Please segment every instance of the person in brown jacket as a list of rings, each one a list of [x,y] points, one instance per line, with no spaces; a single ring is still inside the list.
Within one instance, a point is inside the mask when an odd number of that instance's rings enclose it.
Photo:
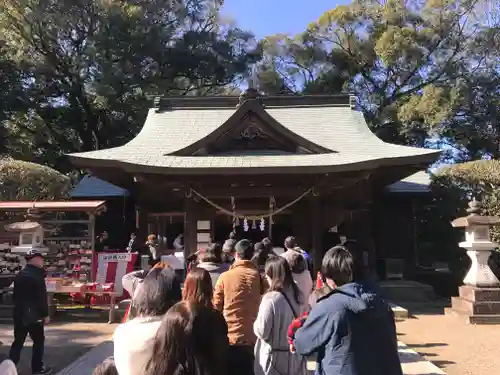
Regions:
[[[228,369],[230,374],[237,371],[239,375],[254,375],[254,346],[256,339],[253,329],[253,324],[256,319],[262,295],[265,289],[264,283],[257,268],[251,261],[254,251],[252,243],[245,239],[238,242],[235,246],[235,261],[229,270],[220,275],[215,287],[213,302],[215,308],[223,314],[228,326],[228,335],[230,346],[228,357]]]

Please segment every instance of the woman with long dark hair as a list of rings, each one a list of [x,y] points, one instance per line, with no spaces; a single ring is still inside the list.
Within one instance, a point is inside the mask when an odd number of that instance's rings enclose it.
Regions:
[[[262,274],[264,274],[266,262],[271,258],[277,256],[272,249],[272,244],[268,238],[264,238],[262,242],[257,242],[254,246],[254,256],[252,257],[252,261]]]
[[[163,316],[171,306],[180,300],[181,294],[181,284],[174,271],[170,266],[161,265],[151,270],[136,286],[132,301],[136,314],[134,318],[118,326],[113,334],[114,348],[114,358],[116,367],[120,375],[133,375],[142,374],[148,361],[152,346],[152,340],[155,336]]]
[[[228,342],[227,331],[227,325],[220,313],[208,307],[188,301],[182,301],[170,308],[163,318],[154,341],[150,359],[146,367],[146,371],[140,374],[147,375],[226,375]]]
[[[212,282],[211,277],[208,271],[198,267],[191,269],[186,278],[182,292],[182,299],[193,303],[200,304],[207,307],[213,308],[212,302],[213,294]]]
[[[306,374],[306,359],[296,354],[290,353],[287,335],[288,326],[293,320],[302,315],[306,311],[307,303],[294,281],[290,267],[286,259],[282,257],[273,257],[267,261],[265,268],[265,275],[269,285],[269,289],[262,299],[257,318],[254,324],[254,332],[257,337],[257,341],[255,345],[255,357],[254,370],[256,375],[299,375]]]

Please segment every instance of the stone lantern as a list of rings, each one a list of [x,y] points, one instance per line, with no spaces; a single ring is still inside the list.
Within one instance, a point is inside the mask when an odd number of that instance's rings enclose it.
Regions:
[[[34,220],[40,219],[40,213],[34,208],[28,210],[26,221],[20,222],[16,222],[5,226],[5,230],[12,232],[19,232],[19,245],[11,248],[11,252],[25,254],[31,249],[36,249],[44,254],[49,251],[44,245],[44,228],[39,222]]]
[[[471,258],[472,262],[471,266],[466,276],[463,280],[464,284],[479,287],[489,287],[500,286],[500,282],[487,264],[491,253],[498,245],[490,240],[489,227],[500,224],[500,218],[495,216],[483,216],[479,215],[481,207],[479,202],[474,199],[469,204],[467,211],[470,215],[456,219],[451,223],[455,227],[461,227],[465,228],[465,240],[458,245],[467,250],[467,255]]]
[[[480,216],[481,204],[474,199],[469,203],[468,216],[455,219],[451,224],[455,227],[465,228],[465,240],[458,245],[465,249],[472,262],[471,266],[463,281],[465,285],[459,287],[459,297],[452,297],[452,308],[447,311],[467,317],[468,323],[481,324],[490,324],[495,323],[500,324],[500,282],[487,263],[491,253],[498,245],[490,240],[490,227],[500,224],[500,218],[495,216]]]

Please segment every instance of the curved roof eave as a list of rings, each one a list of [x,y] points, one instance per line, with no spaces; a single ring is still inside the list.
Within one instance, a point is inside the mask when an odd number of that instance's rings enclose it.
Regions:
[[[200,157],[164,156],[160,164],[157,160],[123,160],[88,158],[78,156],[74,154],[70,156],[74,164],[82,168],[118,168],[128,173],[147,173],[172,175],[215,174],[230,174],[295,173],[318,173],[358,171],[394,166],[431,164],[437,160],[440,153],[438,149],[415,155],[377,158],[359,155],[345,155],[332,154],[269,156],[224,156]]]
[[[323,148],[323,152],[332,152],[369,155],[376,159],[391,157],[406,157],[410,155],[419,155],[428,154],[431,150],[392,144],[384,142],[371,132],[362,113],[354,110],[347,106],[335,106],[311,105],[302,106],[267,107],[261,110],[263,116],[269,115],[276,127],[285,128],[288,133],[319,147]],[[113,160],[122,160],[143,159],[158,160],[167,155],[175,155],[179,150],[183,150],[208,137],[222,127],[238,111],[234,108],[185,108],[160,111],[150,109],[143,128],[135,138],[123,146],[107,149],[82,153],[70,154],[70,158],[75,157],[81,157],[89,159]]]

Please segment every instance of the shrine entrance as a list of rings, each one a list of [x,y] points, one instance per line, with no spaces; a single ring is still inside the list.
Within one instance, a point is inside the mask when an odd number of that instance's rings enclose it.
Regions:
[[[258,242],[267,237],[271,238],[275,247],[282,247],[286,237],[294,235],[293,228],[292,213],[283,213],[272,217],[272,225],[269,218],[263,218],[260,220],[247,220],[245,225],[245,219],[237,220],[237,224],[234,231],[238,240],[243,239],[247,239],[254,243]],[[214,242],[223,243],[229,236],[233,229],[232,217],[225,215],[217,215],[214,221]]]

